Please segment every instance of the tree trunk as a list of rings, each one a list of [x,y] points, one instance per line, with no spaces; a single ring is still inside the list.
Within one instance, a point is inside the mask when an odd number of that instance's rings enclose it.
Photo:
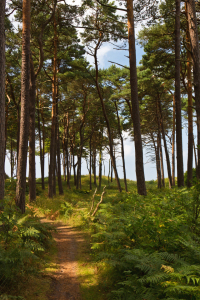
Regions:
[[[186,2],[187,6],[187,16],[188,20],[189,32],[191,44],[192,56],[193,62],[194,86],[195,98],[195,102],[197,117],[197,143],[198,145],[197,150],[198,152],[197,177],[200,178],[200,125],[200,59],[198,29],[197,22],[195,5],[195,1],[193,0],[189,0]]]
[[[129,51],[130,73],[131,96],[132,112],[132,117],[134,128],[135,151],[136,170],[137,182],[137,187],[139,195],[146,195],[146,191],[144,171],[143,160],[143,152],[141,135],[140,122],[139,104],[138,100],[137,77],[136,60],[135,37],[134,27],[133,4],[133,0],[127,0],[127,5],[128,25],[128,29]]]
[[[157,147],[153,136],[153,134],[151,134],[151,136],[154,146],[156,158],[156,162],[157,178],[157,184],[158,188],[161,188],[161,175],[160,164],[159,149],[159,136],[157,133]]]
[[[101,42],[102,37],[102,33],[100,31],[99,34],[99,39],[97,44],[95,48],[94,58],[95,60],[95,64],[96,74],[95,81],[96,85],[102,108],[104,117],[106,122],[108,135],[110,151],[110,156],[112,161],[113,167],[115,174],[116,182],[117,180],[118,191],[121,192],[121,187],[119,179],[116,165],[113,154],[113,140],[112,140],[110,124],[109,120],[107,116],[106,110],[104,102],[100,88],[98,80],[98,66],[97,55],[97,51]]]
[[[197,170],[197,163],[196,150],[194,138],[194,134],[193,136],[193,148],[194,152],[195,164],[196,172]],[[198,178],[198,177],[197,176],[197,178]]]
[[[4,28],[5,20],[5,6],[6,2],[5,0],[1,0],[0,3],[0,199],[1,201],[4,197],[4,193],[5,175],[5,125],[5,26]]]
[[[92,153],[91,148],[91,142],[92,136],[90,136],[90,140],[89,145],[90,149],[89,147],[90,151],[90,163],[89,168],[90,182],[90,190],[92,190],[92,175],[91,177],[92,173],[91,175],[92,169],[92,155],[91,151]]]
[[[173,94],[173,121],[172,138],[172,186],[175,186],[175,127],[176,111],[175,101],[175,97]]]
[[[62,181],[61,176],[61,170],[60,155],[60,143],[59,128],[59,124],[57,124],[57,157],[58,171],[57,178],[58,176],[58,181],[59,195],[62,195],[63,193]]]
[[[13,145],[12,140],[12,136],[10,140],[11,146],[10,154],[11,166],[11,180],[13,177],[13,164],[14,166],[13,161],[13,150],[12,143]]]
[[[52,122],[51,133],[50,154],[49,174],[48,191],[48,198],[52,198],[56,191],[55,190],[55,186],[56,182],[55,177],[55,173],[56,153],[56,143],[55,145],[56,139],[56,106],[57,90],[56,86],[57,80],[56,82],[57,72],[57,26],[56,21],[54,15],[54,49],[53,70],[52,91]]]
[[[42,144],[41,131],[40,120],[40,116],[39,99],[37,94],[37,98],[38,114],[38,123],[39,139],[40,154],[40,158],[41,174],[42,187],[43,191],[45,189],[44,178],[44,159],[43,155],[44,149],[42,149]],[[43,134],[44,136],[44,131]]]
[[[26,212],[25,211],[25,200],[26,178],[27,152],[28,148],[28,141],[29,119],[29,101],[30,95],[29,90],[30,58],[30,0],[23,0],[23,13],[22,11],[23,18],[22,41],[22,61],[21,84],[21,109],[20,132],[19,152],[18,161],[17,175],[16,196],[16,205],[20,208],[22,213]]]
[[[96,181],[96,148],[93,148],[93,168],[94,182],[95,186],[97,186]]]
[[[31,202],[35,201],[36,197],[36,187],[35,168],[35,112],[36,92],[36,83],[35,78],[34,67],[32,59],[32,57],[30,54],[30,94],[29,115],[29,201]]]
[[[171,169],[169,155],[168,151],[167,144],[165,136],[164,124],[163,123],[162,110],[160,101],[159,100],[157,101],[159,108],[159,110],[158,115],[160,112],[160,120],[162,135],[163,140],[164,144],[165,153],[166,157],[167,167],[169,183],[169,188],[171,188],[172,184]]]
[[[113,168],[111,159],[110,158],[110,162],[111,176],[111,182],[113,182]]]
[[[175,29],[175,90],[176,112],[176,132],[177,156],[177,177],[178,187],[184,186],[184,180],[183,163],[183,159],[182,138],[182,130],[181,109],[181,105],[180,84],[180,0],[176,0],[176,8]]]
[[[69,132],[69,115],[67,112],[67,122],[66,135],[65,148],[66,158],[65,156],[67,171],[67,185],[70,190],[70,177],[69,162],[69,153],[68,148]]]
[[[161,136],[159,136],[160,140],[159,144],[160,146],[160,158],[161,172],[161,177],[162,179],[161,178],[162,184],[162,186],[165,187],[165,181],[164,172],[163,157],[162,145]]]
[[[99,183],[99,189],[101,189],[102,175],[102,148],[100,144],[99,158],[99,179],[98,177]]]
[[[188,155],[187,174],[187,187],[191,187],[192,186],[193,176],[193,113],[192,109],[193,111],[192,105],[193,107],[192,90],[192,82],[191,63],[192,58],[191,55],[190,50],[191,49],[187,49],[187,83],[188,103]],[[189,32],[189,28],[187,25],[186,37],[187,47],[189,48],[190,42]],[[186,11],[186,17],[187,15],[187,6],[185,3]]]
[[[126,169],[125,164],[124,149],[124,145],[123,138],[120,125],[120,121],[117,105],[116,100],[115,102],[115,107],[117,115],[118,125],[118,133],[120,137],[121,143],[121,153],[122,159],[123,171],[124,177],[125,191],[128,192],[127,182],[126,177]]]

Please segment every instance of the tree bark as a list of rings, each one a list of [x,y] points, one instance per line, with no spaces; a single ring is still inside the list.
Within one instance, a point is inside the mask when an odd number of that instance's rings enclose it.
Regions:
[[[180,84],[180,0],[176,0],[176,8],[175,29],[175,90],[176,112],[176,133],[177,155],[177,177],[178,187],[184,186],[184,180],[183,163],[183,159],[182,138],[182,130],[181,109],[181,105]]]
[[[175,97],[173,94],[173,121],[172,138],[172,186],[175,186],[175,127],[176,111],[175,101]]]
[[[56,86],[57,80],[56,82],[57,70],[57,26],[55,16],[54,17],[54,48],[53,69],[52,90],[52,122],[51,133],[50,154],[49,174],[48,191],[48,198],[53,198],[54,193],[55,195],[55,182],[56,184],[55,177],[55,173],[56,153],[56,143],[55,145],[56,139],[56,106],[57,90]]]
[[[99,157],[99,179],[98,177],[99,185],[99,189],[101,189],[102,175],[102,148],[101,141],[100,142]],[[101,133],[99,133],[100,139],[101,140],[101,135],[103,138],[103,133],[99,132]]]
[[[39,139],[40,154],[40,158],[41,174],[42,187],[43,191],[45,189],[44,176],[44,155],[43,157],[44,148],[42,146],[41,128],[40,123],[40,114],[39,99],[37,94],[37,98],[38,114],[38,123]],[[43,134],[44,136],[44,131]],[[44,138],[43,139],[44,141]]]
[[[30,54],[30,94],[29,115],[29,201],[31,202],[35,201],[36,197],[36,190],[35,161],[35,113],[36,93],[36,82],[34,68],[32,57]]]
[[[128,26],[128,31],[129,51],[130,73],[131,96],[132,112],[132,117],[134,128],[135,151],[136,170],[137,184],[138,193],[141,195],[146,195],[146,189],[144,172],[143,159],[143,152],[141,135],[139,106],[138,97],[137,78],[136,59],[135,38],[134,25],[133,4],[133,0],[127,0],[127,4]]]
[[[121,153],[122,159],[123,171],[124,177],[125,191],[128,192],[127,182],[126,177],[126,169],[125,164],[124,149],[124,145],[123,138],[120,125],[120,121],[117,105],[116,101],[115,103],[115,107],[117,115],[118,125],[118,133],[120,137],[121,143]]]
[[[57,122],[57,160],[58,170],[57,175],[58,181],[59,195],[63,195],[62,179],[61,178],[61,170],[60,155],[60,142],[59,129],[59,125]]]
[[[93,168],[94,182],[95,186],[97,186],[96,181],[96,149],[97,148],[93,147]]]
[[[197,140],[198,148],[197,146],[198,156],[197,173],[197,177],[200,178],[200,125],[200,55],[198,31],[196,13],[195,5],[195,1],[193,0],[189,0],[186,2],[187,8],[187,15],[191,45],[192,54],[193,66],[194,89],[195,95],[195,102],[197,117]]]
[[[69,162],[69,153],[68,148],[69,132],[69,113],[67,113],[67,117],[66,132],[65,148],[65,156],[66,154],[65,158],[66,162],[67,174],[67,185],[70,190],[70,177]]]
[[[162,110],[160,101],[159,100],[157,101],[159,108],[158,115],[160,112],[160,120],[162,135],[163,140],[164,144],[165,153],[166,157],[167,167],[169,183],[169,188],[173,187],[172,186],[172,184],[171,169],[169,155],[168,151],[167,144],[165,136],[164,124],[163,123]]]
[[[191,187],[192,186],[193,174],[193,110],[192,105],[193,107],[192,90],[192,81],[191,62],[192,58],[191,56],[190,49],[190,45],[189,28],[187,23],[186,40],[188,49],[187,50],[187,83],[188,103],[188,154],[187,173],[187,187]],[[187,6],[185,3],[186,13],[186,17],[187,15]]]
[[[162,144],[161,140],[161,136],[159,136],[160,140],[160,144],[159,142],[160,148],[160,157],[161,171],[161,176],[162,186],[165,187],[165,181],[164,172],[163,157]]]
[[[5,24],[5,8],[6,2],[5,0],[1,0],[0,3],[0,199],[1,201],[4,197],[5,174],[5,121]]]
[[[157,133],[157,147],[153,136],[153,134],[151,134],[151,136],[153,143],[155,151],[156,158],[156,162],[157,178],[157,184],[158,188],[161,188],[161,175],[160,164],[159,149],[159,137]]]
[[[92,136],[90,136],[90,140],[89,145],[90,153],[89,151],[90,155],[90,162],[89,169],[90,183],[90,190],[92,190],[92,175],[91,177],[92,173],[91,175],[92,169],[92,155],[91,146],[91,142]]]
[[[22,62],[21,85],[21,109],[20,132],[19,152],[18,161],[17,175],[16,196],[16,205],[20,208],[22,213],[26,212],[25,211],[25,200],[26,178],[27,152],[28,148],[28,141],[29,119],[29,103],[30,95],[29,90],[30,58],[30,9],[31,3],[30,5],[30,0],[23,0],[23,8],[22,12],[23,18],[22,23],[23,21],[22,36]]]

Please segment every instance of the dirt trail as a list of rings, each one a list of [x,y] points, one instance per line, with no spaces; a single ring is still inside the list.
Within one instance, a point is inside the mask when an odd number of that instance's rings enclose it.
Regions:
[[[77,271],[78,267],[76,259],[77,255],[78,244],[84,241],[80,234],[72,227],[58,223],[60,224],[55,224],[57,231],[53,236],[57,244],[58,250],[58,255],[57,264],[59,265],[59,269],[52,276],[52,290],[49,296],[49,300],[81,300],[80,290],[79,283],[77,277]]]

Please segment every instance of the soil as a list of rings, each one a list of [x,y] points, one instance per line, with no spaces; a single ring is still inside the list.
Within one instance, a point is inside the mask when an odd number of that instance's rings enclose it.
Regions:
[[[77,252],[79,245],[79,243],[83,242],[83,238],[79,232],[78,232],[72,227],[60,223],[55,225],[57,232],[54,234],[54,238],[57,244],[58,252],[57,263],[59,268],[52,276],[52,289],[51,293],[48,297],[49,300],[81,300],[80,289],[80,285],[78,281],[77,274],[78,267],[77,258]]]

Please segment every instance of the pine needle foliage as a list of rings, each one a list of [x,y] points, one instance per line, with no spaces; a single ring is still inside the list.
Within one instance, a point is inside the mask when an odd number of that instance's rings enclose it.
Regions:
[[[110,299],[127,300],[151,300],[160,299],[164,300],[181,299],[191,299],[196,300],[200,299],[200,236],[199,238],[200,228],[199,216],[200,208],[200,187],[197,183],[192,189],[154,190],[150,191],[147,197],[138,196],[136,193],[122,196],[119,201],[103,203],[100,208],[92,225],[93,231],[93,239],[92,248],[98,260],[102,260],[111,266],[113,271],[113,289],[110,295]]]

